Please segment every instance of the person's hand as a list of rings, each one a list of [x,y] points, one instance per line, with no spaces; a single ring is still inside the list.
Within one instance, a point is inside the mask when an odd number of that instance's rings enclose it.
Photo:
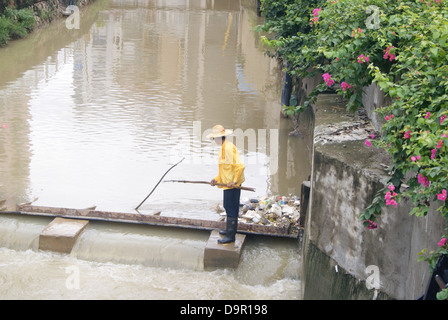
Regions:
[[[212,186],[215,186],[217,183],[218,182],[214,179],[213,178],[210,182],[211,187]]]
[[[229,188],[233,188],[237,185],[233,182],[229,182],[228,184],[227,182],[227,187]]]

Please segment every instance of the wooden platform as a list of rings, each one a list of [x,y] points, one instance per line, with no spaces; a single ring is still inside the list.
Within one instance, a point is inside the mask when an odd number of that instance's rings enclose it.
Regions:
[[[133,213],[114,212],[84,209],[79,209],[39,206],[24,204],[16,206],[16,213],[26,215],[58,217],[77,219],[106,221],[128,223],[145,224],[159,226],[175,227],[206,230],[225,229],[225,221],[217,221],[166,216],[153,214],[142,214],[137,212]],[[262,235],[292,238],[297,238],[297,235],[293,235],[289,233],[289,226],[280,227],[252,224],[238,223],[238,233]]]

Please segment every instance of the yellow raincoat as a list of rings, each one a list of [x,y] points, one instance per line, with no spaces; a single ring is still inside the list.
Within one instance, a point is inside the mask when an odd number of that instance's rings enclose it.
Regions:
[[[218,175],[214,178],[217,183],[224,184],[228,184],[229,182],[233,182],[239,186],[245,181],[244,171],[245,167],[243,163],[240,158],[239,152],[234,144],[224,139],[220,151],[218,155],[219,159],[219,170]],[[227,187],[218,186],[225,190],[230,189]]]

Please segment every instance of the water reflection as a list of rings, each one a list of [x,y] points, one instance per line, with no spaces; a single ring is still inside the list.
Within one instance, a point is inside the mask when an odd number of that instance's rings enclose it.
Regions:
[[[252,27],[258,23],[254,8],[243,8],[238,1],[100,1],[81,14],[81,30],[65,31],[62,22],[39,32],[43,43],[37,43],[36,35],[17,42],[0,53],[0,70],[8,79],[0,83],[0,123],[8,126],[0,129],[0,198],[7,198],[9,204],[38,199],[34,204],[80,208],[95,205],[101,210],[130,211],[143,199],[169,167],[183,156],[188,159],[169,175],[172,179],[209,180],[217,173],[215,144],[203,139],[203,133],[217,123],[244,133],[254,132],[255,147],[250,146],[248,136],[242,146],[243,155],[246,160],[246,185],[257,188],[257,193],[242,195],[256,197],[271,193],[299,193],[301,181],[307,179],[309,164],[305,142],[288,135],[288,123],[281,120],[279,103],[281,79],[276,62],[264,56]],[[222,196],[221,192],[208,186],[191,186],[162,183],[141,210],[161,209],[163,214],[217,218],[212,209]],[[10,63],[17,56],[24,67],[18,67]],[[36,55],[23,55],[23,51],[36,52]]]

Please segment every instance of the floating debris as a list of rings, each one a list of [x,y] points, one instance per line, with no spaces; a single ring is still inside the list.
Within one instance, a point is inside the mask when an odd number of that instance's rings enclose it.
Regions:
[[[289,227],[290,234],[296,234],[300,228],[300,202],[297,196],[289,195],[288,197],[282,196],[263,197],[259,199],[242,198],[240,204],[239,223],[265,225],[279,227]],[[222,217],[226,215],[225,211],[217,210],[217,211]],[[223,208],[218,205],[217,208]]]

